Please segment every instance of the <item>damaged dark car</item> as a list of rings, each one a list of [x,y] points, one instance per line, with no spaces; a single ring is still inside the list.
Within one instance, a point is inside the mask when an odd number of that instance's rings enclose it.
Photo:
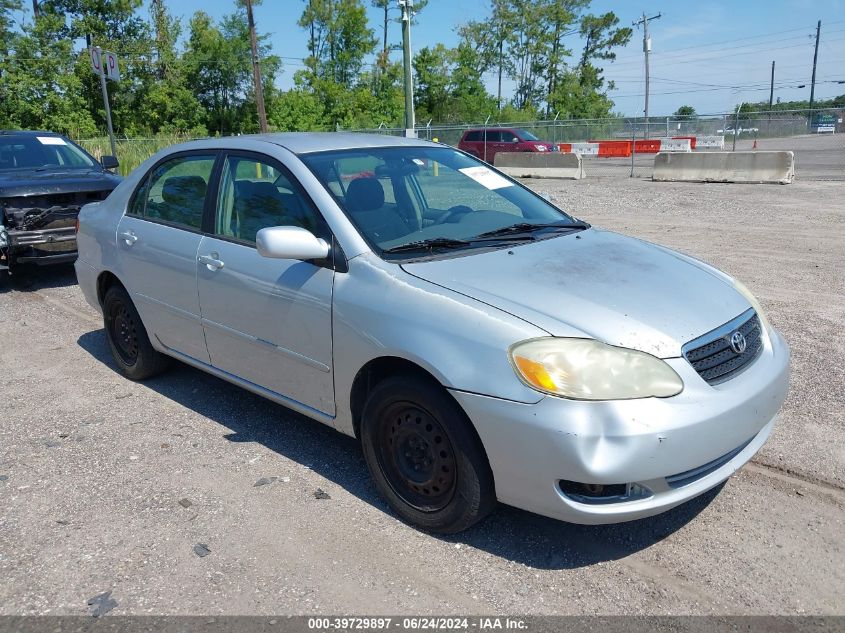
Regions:
[[[61,135],[48,132],[20,131],[0,131],[0,270],[12,272],[25,263],[41,265],[73,262],[76,258],[76,222],[80,208],[86,203],[104,200],[120,181],[120,177],[110,171],[119,165],[113,156],[104,156],[100,163],[80,147]]]

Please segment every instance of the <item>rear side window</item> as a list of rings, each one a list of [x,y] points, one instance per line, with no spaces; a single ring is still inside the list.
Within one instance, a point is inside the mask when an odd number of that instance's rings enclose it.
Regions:
[[[212,154],[180,156],[159,165],[151,171],[137,191],[128,211],[130,214],[198,230],[202,227],[203,212],[208,186],[216,157]]]
[[[479,131],[472,131],[467,133],[464,139],[467,142],[477,142],[482,140],[482,133]]]

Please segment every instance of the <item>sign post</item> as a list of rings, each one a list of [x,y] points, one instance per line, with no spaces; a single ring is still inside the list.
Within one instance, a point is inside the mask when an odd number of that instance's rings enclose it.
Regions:
[[[119,80],[119,70],[116,54],[107,51],[103,51],[98,47],[90,46],[89,53],[93,72],[99,76],[100,80],[111,150],[111,155],[116,156],[116,147],[112,123],[112,119],[107,90],[106,79]]]

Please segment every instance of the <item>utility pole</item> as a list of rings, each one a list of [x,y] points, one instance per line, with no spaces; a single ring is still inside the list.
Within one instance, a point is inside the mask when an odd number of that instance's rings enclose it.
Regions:
[[[36,20],[38,18],[40,13],[40,9],[38,0],[32,0],[33,10],[33,16]]]
[[[775,72],[775,60],[772,61],[771,72],[770,91],[769,106],[768,108],[771,112],[773,105],[773,95]]]
[[[411,55],[411,32],[410,34],[413,4],[413,0],[397,0],[402,13],[402,28],[403,50],[405,110],[405,136],[413,138],[417,136],[414,130],[415,124],[413,96],[413,85]]]
[[[812,75],[810,97],[809,104],[810,116],[812,119],[812,111],[814,103],[814,91],[816,80],[816,70],[819,45],[821,21],[820,19],[817,24],[817,29],[816,33]]]
[[[245,0],[252,53],[253,70],[255,90],[259,122],[259,126],[261,133],[268,133],[268,128],[263,93],[263,87],[261,77],[256,34],[253,13],[252,0]]]
[[[653,20],[661,18],[660,12],[655,16],[648,18],[644,12],[641,19],[633,23],[634,26],[643,25],[643,48],[645,63],[645,99],[644,106],[645,128],[645,138],[648,138],[649,97],[649,87],[650,83],[649,72],[649,58],[651,47],[651,41],[648,35],[648,24],[649,20]]]

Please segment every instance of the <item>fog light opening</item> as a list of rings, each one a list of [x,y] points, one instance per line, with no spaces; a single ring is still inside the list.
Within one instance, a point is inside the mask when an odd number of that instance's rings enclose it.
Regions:
[[[636,483],[612,484],[597,484],[560,480],[559,487],[562,493],[568,498],[579,503],[594,504],[627,502],[652,497],[651,491],[643,485]]]

